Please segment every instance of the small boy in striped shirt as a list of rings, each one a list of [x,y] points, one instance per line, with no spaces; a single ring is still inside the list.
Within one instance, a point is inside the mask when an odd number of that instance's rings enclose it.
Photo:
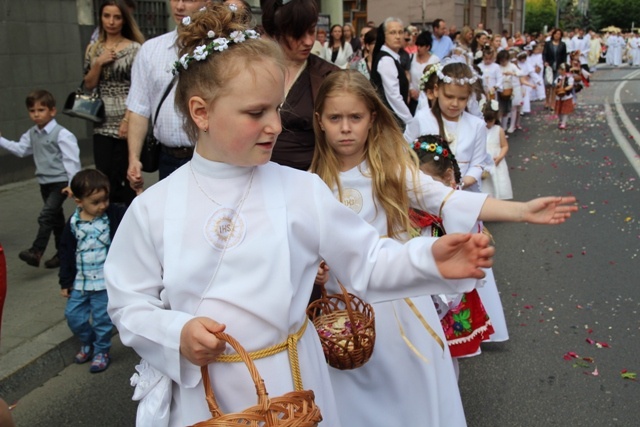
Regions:
[[[62,296],[68,298],[65,314],[70,329],[83,343],[75,358],[76,363],[84,363],[92,359],[90,372],[94,373],[101,372],[108,368],[110,361],[109,355],[113,325],[107,311],[108,301],[103,269],[109,247],[125,211],[125,207],[118,205],[109,205],[109,179],[101,172],[95,169],[86,169],[77,173],[72,180],[70,185],[77,207],[65,226],[61,239],[59,253],[61,263],[59,276]]]

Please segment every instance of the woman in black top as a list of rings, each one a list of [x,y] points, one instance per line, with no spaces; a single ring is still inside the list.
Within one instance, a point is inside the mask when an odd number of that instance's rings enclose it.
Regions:
[[[278,137],[271,159],[275,163],[301,170],[308,170],[315,150],[315,137],[313,127],[313,114],[314,101],[324,77],[339,68],[315,55],[311,55],[311,49],[315,42],[317,21],[319,11],[315,0],[290,0],[285,4],[280,0],[261,0],[262,24],[266,33],[280,44],[284,52],[288,72],[285,82],[285,100],[281,111],[282,131]]]
[[[567,49],[566,44],[562,41],[563,31],[560,29],[556,29],[552,31],[551,39],[545,43],[543,54],[544,65],[552,67],[553,73],[553,81],[555,81],[558,75],[558,70],[559,66],[567,61]],[[552,109],[555,104],[555,90],[551,87],[546,87],[546,93],[545,108],[549,108]]]

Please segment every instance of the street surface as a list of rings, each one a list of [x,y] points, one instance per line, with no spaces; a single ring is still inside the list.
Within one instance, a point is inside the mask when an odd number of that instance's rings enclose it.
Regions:
[[[637,255],[640,247],[639,138],[617,121],[623,139],[635,152],[629,160],[612,134],[606,119],[618,119],[614,105],[613,116],[605,110],[603,102],[613,103],[616,90],[630,69],[598,71],[593,77],[593,85],[579,94],[579,108],[569,119],[568,130],[561,132],[554,126],[537,133],[535,126],[551,120],[551,114],[541,112],[525,119],[525,133],[511,138],[508,158],[515,199],[524,200],[545,194],[572,195],[578,197],[579,211],[566,223],[555,228],[520,224],[486,224],[496,240],[497,253],[494,269],[510,332],[509,342],[485,346],[481,356],[460,361],[460,383],[468,424],[475,427],[508,426],[638,426],[637,410],[640,399],[640,382],[622,378],[621,371],[640,372],[639,308],[640,260]],[[620,93],[624,108],[636,131],[640,126],[640,73],[636,72],[634,80],[625,84]]]
[[[592,87],[581,92],[577,111],[570,117],[567,131],[559,131],[551,113],[541,111],[541,103],[534,104],[534,114],[523,119],[524,130],[510,137],[510,151],[507,157],[516,200],[525,200],[542,195],[575,195],[580,209],[565,225],[549,227],[520,224],[486,224],[496,240],[497,253],[494,269],[510,332],[510,341],[484,346],[482,355],[460,361],[460,385],[468,424],[473,427],[558,426],[637,426],[640,382],[624,378],[640,371],[639,261],[640,235],[639,217],[640,141],[640,72],[627,68],[601,71],[594,74]],[[115,336],[112,366],[104,373],[91,375],[87,365],[72,365],[18,402],[13,414],[18,426],[133,426],[135,419],[135,403],[130,401],[132,390],[127,382],[138,359],[132,351],[122,346]]]

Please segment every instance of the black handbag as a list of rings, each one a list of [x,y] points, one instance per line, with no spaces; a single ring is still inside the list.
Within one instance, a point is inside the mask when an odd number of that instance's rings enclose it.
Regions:
[[[99,124],[103,123],[105,119],[105,112],[103,100],[100,97],[98,87],[94,88],[91,92],[87,93],[84,88],[84,82],[82,82],[79,88],[75,91],[69,94],[64,105],[62,113],[73,117],[88,120],[94,123]]]
[[[171,90],[175,82],[175,77],[171,81],[164,93],[156,110],[155,115],[149,124],[148,131],[140,154],[141,170],[148,173],[157,171],[159,168],[159,160],[161,148],[161,144],[159,142],[154,136],[153,129],[158,117],[161,107]]]
[[[150,173],[151,172],[156,172],[159,168],[159,161],[161,146],[160,144],[153,135],[153,128],[151,128],[146,137],[141,150],[140,157],[141,167],[142,171]]]

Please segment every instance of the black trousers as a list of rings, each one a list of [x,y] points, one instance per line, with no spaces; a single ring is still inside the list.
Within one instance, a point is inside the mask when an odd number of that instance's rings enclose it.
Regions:
[[[110,202],[125,204],[127,207],[132,201],[136,194],[131,188],[127,179],[128,159],[128,146],[126,140],[97,134],[93,134],[93,144],[94,160],[96,168],[105,174],[109,178],[111,190],[110,191]]]
[[[56,183],[40,184],[40,192],[44,205],[39,215],[38,220],[39,228],[35,239],[31,248],[41,253],[45,251],[52,233],[54,234],[56,251],[58,250],[60,239],[65,223],[65,218],[62,206],[67,197],[62,191],[69,184],[65,181]]]

